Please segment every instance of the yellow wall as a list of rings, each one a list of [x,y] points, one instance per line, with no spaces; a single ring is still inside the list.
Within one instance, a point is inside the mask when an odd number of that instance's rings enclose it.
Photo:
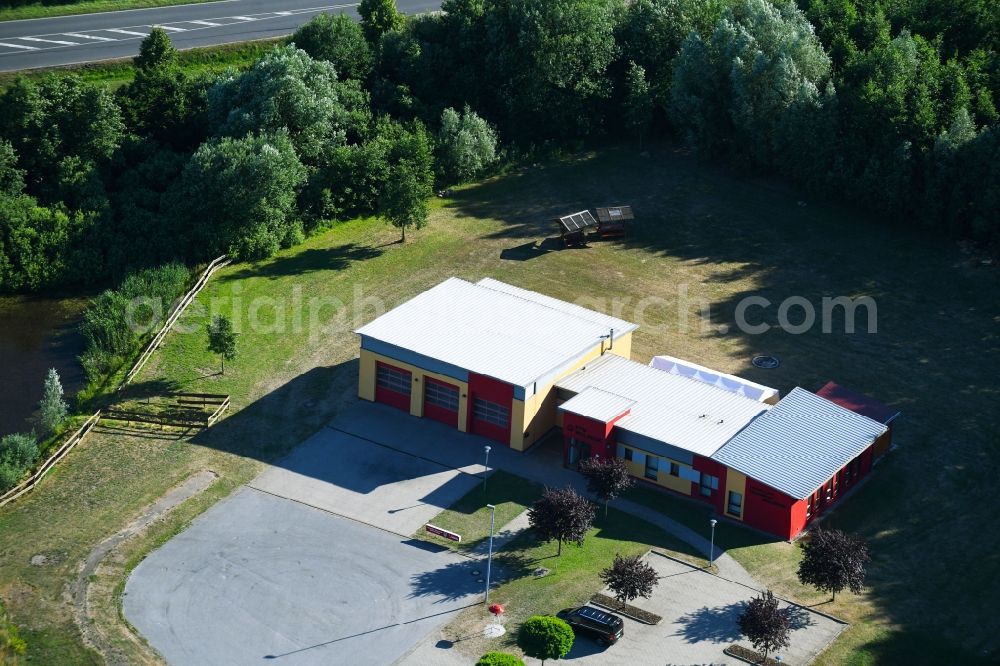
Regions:
[[[555,427],[562,427],[562,415],[557,411],[555,383],[599,357],[606,343],[602,341],[570,367],[554,378],[552,382],[543,387],[539,387],[536,393],[524,401],[514,400],[512,408],[511,448],[520,451],[528,448]],[[609,352],[630,359],[631,332],[614,341],[614,348]],[[529,433],[528,437],[523,436],[525,432]]]
[[[645,476],[645,464],[639,464],[634,461],[625,461],[631,475],[686,495],[691,495],[693,483],[679,476],[675,477],[670,474],[670,463],[675,462],[681,469],[692,469],[689,465],[660,456],[652,456],[658,458],[659,466],[656,480],[650,479]],[[635,453],[640,453],[646,456],[653,455],[633,447],[624,447],[631,449]]]
[[[743,474],[731,468],[727,468],[725,493],[723,497],[723,504],[726,515],[735,519],[742,520],[746,512],[746,505],[747,501],[746,494],[746,476]],[[743,497],[741,516],[734,516],[728,512],[729,500],[729,491],[740,493]]]
[[[468,383],[450,377],[427,371],[418,367],[362,349],[360,353],[359,386],[359,397],[366,400],[375,401],[375,391],[376,363],[380,361],[393,366],[409,371],[412,375],[413,382],[411,392],[410,414],[419,417],[423,416],[424,385],[428,377],[459,387],[460,394],[458,418],[458,431],[466,432],[468,401]]]

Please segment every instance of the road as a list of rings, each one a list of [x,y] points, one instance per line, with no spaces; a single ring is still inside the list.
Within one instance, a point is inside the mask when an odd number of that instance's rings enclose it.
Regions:
[[[217,2],[6,22],[0,23],[0,72],[66,65],[135,56],[142,40],[155,25],[168,31],[176,47],[182,49],[277,37],[291,33],[320,12],[346,13],[356,18],[358,2],[325,5],[319,0],[225,0]],[[396,0],[400,10],[409,15],[438,9],[440,0]]]

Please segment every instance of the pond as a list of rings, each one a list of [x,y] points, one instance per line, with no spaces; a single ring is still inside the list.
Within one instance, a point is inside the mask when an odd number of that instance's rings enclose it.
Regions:
[[[76,328],[87,301],[85,297],[62,298],[46,296],[0,296],[0,435],[31,430],[30,420],[41,396],[44,379],[49,368],[55,367],[60,374],[68,402],[72,405],[73,396],[85,383],[84,373],[76,358],[82,352],[82,339]]]

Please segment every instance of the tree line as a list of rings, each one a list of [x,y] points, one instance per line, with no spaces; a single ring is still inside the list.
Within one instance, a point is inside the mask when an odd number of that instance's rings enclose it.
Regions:
[[[178,66],[168,35],[155,29],[135,59],[135,80],[114,93],[67,74],[17,82],[0,96],[0,291],[19,291],[119,277],[134,269],[174,260],[191,263],[225,251],[245,260],[266,257],[334,220],[377,212],[403,229],[421,226],[433,187],[475,178],[495,163],[499,135],[513,151],[578,145],[601,137],[682,139],[707,158],[789,178],[808,191],[856,203],[881,215],[972,239],[995,250],[1000,243],[1000,54],[1000,8],[987,0],[940,3],[929,0],[533,0],[443,0],[443,13],[404,18],[391,0],[363,0],[360,25],[343,16],[320,15],[247,70],[193,77]]]

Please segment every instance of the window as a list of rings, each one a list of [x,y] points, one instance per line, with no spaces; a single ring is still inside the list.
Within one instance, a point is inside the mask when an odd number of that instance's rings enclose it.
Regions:
[[[376,380],[377,386],[383,388],[399,393],[407,395],[411,394],[411,378],[409,373],[397,369],[386,365],[379,364],[377,367]]]
[[[718,490],[718,477],[702,473],[701,475],[700,488],[701,493],[703,496],[710,497],[713,490]]]
[[[427,381],[425,385],[425,399],[427,404],[433,405],[453,412],[457,412],[459,408],[458,388],[433,381]]]
[[[813,514],[814,510],[814,502],[813,497],[811,494],[808,499],[807,508],[807,518]]]
[[[505,428],[508,426],[509,420],[508,410],[500,404],[479,398],[474,399],[473,414],[475,419]]]
[[[623,458],[627,461],[632,461],[633,459],[633,453],[632,449],[625,447],[624,449],[624,453]]]
[[[675,477],[679,477],[680,469],[678,463],[670,462],[670,475]]]
[[[651,455],[647,455],[646,458],[645,473],[645,477],[656,481],[658,477],[658,458]]]
[[[736,517],[741,517],[743,494],[732,491],[729,491],[728,498],[727,513]]]

